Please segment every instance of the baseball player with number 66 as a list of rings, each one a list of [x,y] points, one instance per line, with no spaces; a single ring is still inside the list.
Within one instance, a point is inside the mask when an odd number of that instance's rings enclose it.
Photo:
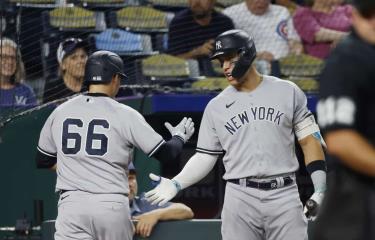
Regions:
[[[208,103],[204,112],[200,128],[196,152],[189,160],[181,172],[171,180],[151,174],[149,178],[160,183],[146,194],[147,199],[154,204],[162,205],[171,199],[181,190],[199,181],[211,171],[215,164],[219,155],[224,154],[223,161],[226,170],[223,178],[227,181],[222,216],[222,240],[302,240],[307,239],[307,221],[299,195],[294,173],[300,168],[295,152],[295,136],[296,136],[304,154],[305,163],[312,179],[315,191],[311,197],[318,205],[322,200],[326,186],[326,166],[322,147],[324,143],[313,115],[308,109],[306,96],[294,83],[274,77],[259,74],[252,64],[257,54],[253,39],[242,30],[230,30],[219,35],[215,41],[215,50],[212,57],[220,61],[225,75],[230,85]]]
[[[89,88],[89,94],[76,96],[58,107],[51,113],[41,131],[36,159],[38,168],[56,168],[57,176],[56,191],[60,194],[55,236],[56,240],[68,239],[107,240],[131,240],[133,236],[133,225],[130,218],[129,202],[128,165],[132,162],[134,147],[161,161],[173,160],[181,153],[183,145],[194,133],[194,124],[190,118],[185,118],[175,127],[166,122],[166,126],[173,137],[166,141],[146,122],[142,115],[135,110],[113,99],[118,92],[121,80],[125,78],[123,61],[117,54],[107,51],[97,51],[88,58],[85,70],[85,83]]]

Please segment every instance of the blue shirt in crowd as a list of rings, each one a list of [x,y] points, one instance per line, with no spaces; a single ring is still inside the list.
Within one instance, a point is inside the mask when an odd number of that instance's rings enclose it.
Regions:
[[[14,88],[8,89],[0,89],[0,106],[5,107],[12,107],[17,106],[15,107],[30,106],[35,106],[37,103],[36,97],[34,92],[33,92],[32,88],[24,84],[18,83]]]

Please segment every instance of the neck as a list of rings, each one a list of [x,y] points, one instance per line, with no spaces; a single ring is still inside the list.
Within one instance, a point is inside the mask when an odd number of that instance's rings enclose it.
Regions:
[[[64,82],[67,87],[68,88],[74,92],[80,92],[82,87],[83,80],[83,76],[82,78],[78,78],[68,74],[64,74],[66,75],[63,78]]]
[[[89,87],[89,93],[102,93],[107,95],[113,98],[113,92],[111,84],[106,85],[104,84],[91,84]]]
[[[237,87],[236,87],[238,91],[240,91],[249,92],[254,90],[258,87],[261,82],[263,78],[263,76],[262,75],[258,73],[254,66],[250,66],[249,70],[245,76],[245,78],[242,84],[241,84]]]
[[[3,89],[10,89],[14,87],[14,83],[13,85],[10,81],[10,77],[6,76],[0,76],[0,87]]]

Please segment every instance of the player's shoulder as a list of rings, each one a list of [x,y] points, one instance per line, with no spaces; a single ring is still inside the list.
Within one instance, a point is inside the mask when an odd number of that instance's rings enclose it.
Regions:
[[[56,115],[65,111],[65,109],[70,109],[77,104],[77,101],[82,98],[82,95],[77,95],[67,100],[61,104],[56,107],[52,112],[49,117],[50,118],[55,118]]]
[[[263,76],[263,80],[265,83],[265,85],[267,85],[279,88],[292,89],[299,89],[299,87],[293,82],[289,80],[282,79],[274,76],[264,75]]]
[[[111,106],[115,112],[122,115],[124,114],[128,116],[137,116],[141,115],[138,111],[131,107],[123,103],[117,101],[113,99],[110,100],[112,100],[110,104],[111,104]]]
[[[228,86],[216,96],[209,101],[206,107],[206,109],[212,108],[223,103],[224,101],[224,103],[228,101],[228,98],[230,101],[233,97],[233,93],[237,91],[233,86],[230,85]]]
[[[74,96],[56,107],[55,110],[56,111],[61,111],[67,108],[69,109],[70,107],[75,105],[79,99],[80,99],[84,96],[80,94],[76,96]]]

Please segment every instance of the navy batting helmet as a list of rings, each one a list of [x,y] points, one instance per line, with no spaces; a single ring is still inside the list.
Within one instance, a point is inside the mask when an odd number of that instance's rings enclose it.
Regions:
[[[116,54],[112,52],[108,51],[98,51],[90,55],[86,63],[85,70],[85,84],[100,84],[107,83],[111,82],[113,75],[119,75],[123,79],[127,77],[124,73],[124,66],[122,59]]]
[[[244,76],[256,57],[257,52],[256,51],[255,45],[252,37],[251,37],[245,32],[241,30],[229,30],[219,35],[215,40],[215,49],[210,59],[214,59],[218,57],[223,55],[235,53],[239,54],[239,59],[236,63],[232,71],[232,76],[237,79],[239,79]]]

